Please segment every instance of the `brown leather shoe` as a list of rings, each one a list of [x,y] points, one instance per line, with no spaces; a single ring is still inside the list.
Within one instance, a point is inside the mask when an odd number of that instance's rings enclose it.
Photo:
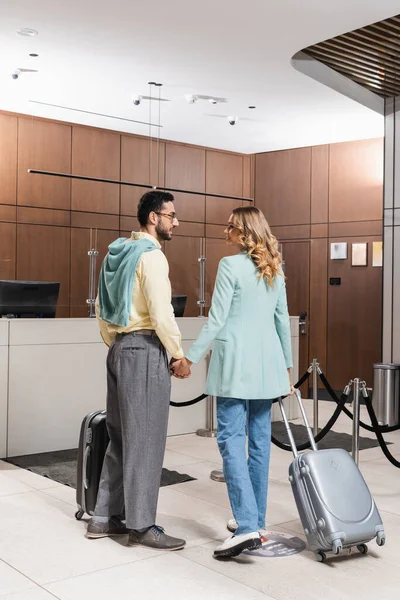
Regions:
[[[85,536],[90,539],[94,539],[98,538],[122,535],[126,535],[130,532],[123,523],[119,517],[114,516],[110,518],[107,522],[100,522],[96,521],[96,517],[90,518]]]
[[[155,525],[142,533],[132,530],[130,532],[128,545],[140,545],[155,549],[173,551],[181,549],[186,545],[186,541],[182,539],[177,538],[167,535],[162,527]]]

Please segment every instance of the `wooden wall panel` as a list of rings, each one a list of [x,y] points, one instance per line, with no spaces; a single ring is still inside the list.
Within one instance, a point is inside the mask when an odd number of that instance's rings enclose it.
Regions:
[[[382,219],[378,221],[366,221],[342,223],[329,223],[329,236],[333,237],[366,236],[375,235],[379,236],[383,234],[383,224]]]
[[[328,223],[321,223],[319,224],[312,224],[311,227],[311,238],[321,238],[328,237]]]
[[[120,219],[120,230],[138,231],[139,229],[139,225],[136,217],[121,216]]]
[[[87,228],[98,229],[119,230],[119,215],[112,215],[108,214],[94,213],[77,212],[71,211],[71,227],[80,227]]]
[[[205,191],[206,167],[205,157],[206,151],[202,149],[179,145],[171,143],[166,143],[166,162],[165,183],[166,187],[201,192]]]
[[[187,194],[175,192],[173,194],[175,207],[179,220],[182,220],[192,222],[204,223],[205,219],[205,210],[206,205],[205,196],[201,195]]]
[[[206,169],[206,151],[202,149],[168,143],[166,143],[166,150],[165,185],[170,188],[201,192],[205,191]],[[176,204],[176,210],[179,219],[192,222],[204,222],[205,218],[205,197],[203,196],[179,193],[174,193]]]
[[[298,225],[296,226],[286,226],[272,227],[272,232],[278,240],[287,239],[310,239],[310,225]]]
[[[309,316],[309,285],[310,269],[309,265],[310,257],[309,241],[302,241],[300,242],[284,242],[282,245],[285,265],[284,270],[286,278],[286,284],[289,314],[293,316],[299,316],[302,311],[306,311]],[[309,332],[305,335],[300,335],[299,342],[299,372],[301,376],[309,366],[308,349]]]
[[[271,226],[307,224],[310,222],[311,161],[311,148],[289,150],[260,154],[256,156],[255,203],[264,213]]]
[[[311,161],[311,223],[326,223],[328,219],[329,189],[329,145],[312,147]]]
[[[9,115],[0,114],[0,204],[16,204],[17,173],[17,117]]]
[[[207,310],[211,304],[211,300],[218,268],[219,262],[223,257],[238,254],[238,249],[234,246],[228,245],[225,240],[220,239],[206,238],[206,258],[205,281],[205,297]]]
[[[334,144],[330,145],[329,176],[329,222],[349,221],[368,220],[382,220],[383,206],[383,139],[373,139],[348,143]]]
[[[70,226],[71,211],[47,209],[42,209],[30,207],[25,207],[17,206],[17,222],[20,223],[43,224],[47,225]]]
[[[254,187],[255,165],[255,155],[243,155],[243,197],[249,197],[254,199]]]
[[[317,358],[323,371],[326,372],[327,363],[326,358],[327,322],[327,301],[328,279],[328,239],[312,239],[310,245],[310,297],[309,326],[309,363],[313,358]]]
[[[70,317],[82,318],[88,316],[88,306],[86,303],[89,293],[89,259],[88,252],[90,248],[90,229],[85,229],[71,228],[71,279],[70,302]],[[100,270],[102,262],[108,250],[108,245],[120,236],[118,231],[98,230],[97,235],[97,249],[99,252],[96,262],[96,290]]]
[[[191,317],[199,315],[199,308],[197,302],[199,298],[200,270],[198,260],[200,253],[200,238],[182,237],[176,236],[170,241],[165,243],[165,254],[168,260],[170,269],[170,278],[173,295],[187,295],[187,303],[184,316]]]
[[[223,194],[231,196],[243,196],[243,156],[221,152],[206,150],[206,193]]]
[[[331,385],[336,389],[342,389],[349,380],[356,377],[366,380],[368,385],[372,386],[372,366],[374,362],[379,362],[381,354],[382,269],[372,266],[372,241],[382,241],[379,236],[361,238],[357,237],[346,239],[348,245],[348,260],[329,260],[328,277],[341,277],[341,286],[328,286],[328,331],[327,372]],[[368,267],[351,267],[351,243],[361,243],[368,242]],[[329,242],[344,241],[330,238]]]
[[[14,205],[1,205],[0,203],[0,221],[12,222],[16,222],[16,206]]]
[[[195,223],[180,221],[179,226],[174,229],[173,235],[175,236],[198,237],[204,237],[205,233],[205,227],[204,223]]]
[[[72,173],[78,175],[84,175],[115,180],[120,180],[120,135],[102,130],[74,126],[72,138]],[[71,205],[72,210],[115,214],[119,214],[120,194],[120,185],[87,181],[72,180]]]
[[[208,238],[218,238],[226,240],[225,239],[225,235],[224,231],[226,227],[222,225],[206,224],[205,229],[205,236]]]
[[[11,280],[15,279],[16,273],[16,266],[15,262],[16,258],[16,225],[13,223],[0,223],[0,279]]]
[[[231,214],[234,209],[240,207],[244,204],[247,205],[247,202],[243,203],[242,201],[234,200],[227,198],[217,198],[206,196],[206,223],[222,225],[227,225]]]
[[[152,142],[151,147],[148,139],[122,135],[121,138],[121,180],[136,183],[163,186],[165,181],[165,142],[160,142],[159,146],[156,140]],[[150,190],[143,188],[138,188],[121,186],[121,214],[131,216],[136,216],[137,212],[137,205],[142,195]]]
[[[71,126],[40,120],[30,119],[19,117],[18,122],[18,205],[70,210],[71,188],[71,183],[69,179],[30,174],[26,171],[30,168],[65,173],[71,173]]]
[[[17,261],[16,278],[21,280],[60,281],[60,290],[56,317],[69,317],[69,284],[70,262],[70,229],[63,227],[22,224],[17,224]]]

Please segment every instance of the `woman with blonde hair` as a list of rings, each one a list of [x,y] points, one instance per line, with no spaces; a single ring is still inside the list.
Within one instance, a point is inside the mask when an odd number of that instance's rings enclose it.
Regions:
[[[223,469],[234,519],[233,524],[234,534],[214,550],[214,557],[234,557],[246,549],[255,549],[261,545],[261,532],[265,526],[271,432],[271,400],[294,392],[289,376],[292,365],[290,324],[287,306],[285,281],[281,267],[281,256],[278,250],[278,243],[261,211],[253,206],[234,209],[225,232],[227,242],[239,248],[240,254],[224,258],[220,261],[208,320],[185,358],[173,364],[172,369],[177,377],[187,377],[192,363],[197,363],[213,343],[213,347],[206,387],[206,393],[217,397],[218,445],[223,461]],[[248,458],[246,454],[246,428],[248,440]]]

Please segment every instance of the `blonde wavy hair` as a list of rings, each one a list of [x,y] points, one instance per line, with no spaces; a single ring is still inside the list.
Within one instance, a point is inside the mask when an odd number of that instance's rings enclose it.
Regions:
[[[264,215],[258,208],[251,206],[240,207],[233,210],[233,219],[232,223],[238,232],[238,240],[241,247],[253,261],[258,271],[259,278],[265,278],[269,285],[273,285],[276,275],[282,272],[281,266],[282,262],[282,258],[278,248],[278,242],[276,238],[272,233],[269,225]]]

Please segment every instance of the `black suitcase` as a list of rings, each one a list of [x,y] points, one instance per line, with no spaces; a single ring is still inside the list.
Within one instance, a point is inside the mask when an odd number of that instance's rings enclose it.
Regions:
[[[76,519],[80,520],[84,514],[93,515],[96,503],[101,473],[105,455],[109,441],[108,431],[106,425],[106,411],[97,411],[88,414],[83,420],[81,427],[78,452],[77,471],[77,480],[76,495],[78,510],[75,514]]]

